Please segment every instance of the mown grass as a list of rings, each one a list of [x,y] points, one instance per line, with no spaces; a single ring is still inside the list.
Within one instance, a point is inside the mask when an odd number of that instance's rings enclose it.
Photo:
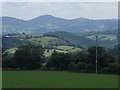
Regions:
[[[97,74],[80,73],[63,72],[53,71],[3,71],[3,88],[117,88],[118,86],[118,76],[116,75],[104,75],[100,74],[96,75]]]

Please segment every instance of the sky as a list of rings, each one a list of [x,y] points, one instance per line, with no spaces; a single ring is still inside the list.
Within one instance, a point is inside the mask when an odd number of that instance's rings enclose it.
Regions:
[[[2,12],[0,12],[0,16],[8,16],[15,17],[17,18],[26,20],[34,18],[39,16],[46,15],[51,15],[62,18],[68,19],[81,18],[98,19],[117,19],[118,17],[118,3],[116,2],[2,2],[0,5],[2,5]]]

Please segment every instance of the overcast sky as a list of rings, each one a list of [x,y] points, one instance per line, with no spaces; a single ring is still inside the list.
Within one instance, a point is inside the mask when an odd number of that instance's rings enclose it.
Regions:
[[[5,2],[7,3],[2,3],[2,12],[0,12],[0,16],[10,16],[22,19],[29,19],[34,18],[39,16],[48,14],[51,15],[63,18],[70,19],[84,17],[82,18],[97,19],[114,19],[118,18],[118,3],[116,2],[100,2],[102,3],[98,2],[94,3],[92,2],[88,3],[78,2],[70,2],[72,3],[68,2],[20,2],[22,3],[18,2]]]

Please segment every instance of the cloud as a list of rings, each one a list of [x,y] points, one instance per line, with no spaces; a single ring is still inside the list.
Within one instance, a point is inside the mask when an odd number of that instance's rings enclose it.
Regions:
[[[1,0],[1,2],[119,2],[119,0]]]
[[[3,4],[2,2],[3,6],[8,7],[23,7],[28,5],[28,2],[3,2]]]
[[[19,18],[28,19],[36,17],[42,15],[48,14],[56,16],[63,18],[77,18],[82,17],[95,19],[106,18],[117,18],[118,16],[117,17],[118,10],[117,10],[118,8],[117,3],[109,2],[98,3],[96,2],[92,3],[94,2],[89,3],[77,2],[6,2],[8,3],[3,3],[3,14],[0,15],[4,15],[11,16]]]

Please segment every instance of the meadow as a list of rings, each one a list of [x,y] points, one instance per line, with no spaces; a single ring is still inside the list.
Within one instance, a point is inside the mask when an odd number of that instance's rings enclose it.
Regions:
[[[95,75],[97,74],[80,73],[67,72],[61,71],[62,72],[58,71],[3,71],[2,76],[3,74],[3,84],[2,82],[3,88],[117,88],[118,86],[118,75],[113,75],[99,74]]]
[[[41,42],[46,45],[46,43],[47,45],[50,40],[54,40],[58,38],[52,37],[44,36],[46,37],[36,38],[31,38],[30,40],[34,41],[34,40],[38,41],[42,41]]]
[[[111,41],[116,39],[117,38],[116,35],[108,34],[99,34],[98,39],[101,40],[107,40]],[[93,40],[96,40],[96,35],[92,35],[87,37],[85,37]]]

